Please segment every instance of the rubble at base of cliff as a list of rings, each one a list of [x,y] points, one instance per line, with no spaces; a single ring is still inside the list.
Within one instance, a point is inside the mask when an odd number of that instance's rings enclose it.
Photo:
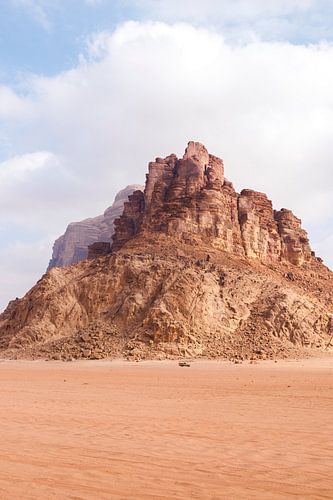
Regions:
[[[227,360],[237,363],[249,361],[289,359],[299,359],[318,355],[318,350],[301,348],[290,343],[283,342],[273,336],[261,335],[256,332],[233,339],[226,339],[217,335],[211,336],[205,346],[199,346],[197,342],[189,343],[161,342],[156,344],[151,340],[145,342],[136,338],[124,338],[114,326],[102,322],[98,322],[92,326],[83,330],[72,336],[62,338],[48,342],[40,346],[29,346],[0,352],[0,358],[63,361],[114,359],[125,359],[129,361],[158,360],[203,359],[212,360],[216,359]]]

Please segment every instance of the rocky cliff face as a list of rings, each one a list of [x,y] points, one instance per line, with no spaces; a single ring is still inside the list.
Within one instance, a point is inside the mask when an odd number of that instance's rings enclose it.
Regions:
[[[111,254],[104,255],[110,249],[99,243],[92,246],[92,256],[102,255],[67,268],[51,269],[23,299],[13,302],[0,317],[0,355],[13,357],[94,358],[124,356],[132,359],[199,356],[237,358],[278,357],[293,356],[316,349],[328,349],[333,331],[333,275],[311,251],[307,236],[299,220],[288,210],[274,211],[266,195],[245,189],[239,195],[225,178],[222,160],[210,155],[201,144],[190,142],[183,158],[179,159],[174,155],[150,163],[144,192],[136,190],[125,204],[122,216],[116,220]]]
[[[190,142],[182,159],[178,159],[175,155],[157,159],[149,164],[149,172],[144,193],[134,193],[125,205],[124,213],[115,223],[116,229],[113,238],[113,249],[117,250],[129,240],[141,233],[163,233],[185,242],[198,244],[203,241],[208,242],[212,247],[234,254],[268,263],[283,261],[298,265],[315,258],[310,248],[306,232],[301,227],[301,222],[288,210],[274,211],[271,202],[265,194],[246,189],[239,194],[234,189],[231,183],[225,179],[223,161],[209,153],[201,143]]]
[[[54,267],[62,267],[74,264],[88,257],[88,247],[98,242],[110,242],[114,229],[114,222],[122,213],[124,204],[132,193],[137,190],[143,190],[143,186],[137,185],[129,185],[117,194],[111,207],[107,208],[103,214],[94,218],[89,218],[82,221],[69,224],[64,234],[57,239],[54,244],[52,258],[49,263],[48,270]]]

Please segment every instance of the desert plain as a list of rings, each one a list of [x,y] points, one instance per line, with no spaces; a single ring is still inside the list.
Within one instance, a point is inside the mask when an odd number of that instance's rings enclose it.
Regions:
[[[187,499],[283,499],[287,498],[326,499],[333,498],[333,357],[304,360],[234,364],[220,361],[196,361],[188,368],[180,368],[176,361],[130,363],[125,361],[79,361],[70,363],[37,361],[0,361],[0,388],[1,394],[0,499]]]

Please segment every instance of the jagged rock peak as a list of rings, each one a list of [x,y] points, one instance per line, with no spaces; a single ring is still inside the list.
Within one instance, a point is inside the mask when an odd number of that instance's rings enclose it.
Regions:
[[[301,221],[288,210],[273,211],[272,203],[265,194],[245,188],[239,195],[234,189],[232,183],[225,179],[223,161],[214,155],[209,154],[205,146],[198,142],[190,141],[181,160],[173,154],[149,163],[144,192],[134,192],[125,205],[123,214],[115,223],[115,232],[113,236],[112,251],[116,251],[138,234],[147,233],[163,233],[189,243],[198,243],[202,240],[223,251],[268,263],[283,261],[299,266],[315,257],[311,250],[306,232],[301,227]]]

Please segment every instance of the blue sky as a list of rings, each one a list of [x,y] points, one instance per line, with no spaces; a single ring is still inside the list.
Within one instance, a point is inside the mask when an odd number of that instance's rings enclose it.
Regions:
[[[0,22],[0,55],[2,80],[14,81],[25,72],[31,72],[51,75],[70,68],[75,65],[85,40],[90,33],[102,30],[113,30],[117,24],[134,15],[134,9],[122,8],[119,2],[107,2],[91,4],[78,0],[73,0],[46,2],[12,2],[8,0],[0,0],[1,13]]]
[[[131,183],[144,183],[147,161],[174,152],[181,155],[190,138],[204,142],[211,152],[224,158],[227,177],[234,181],[237,189],[248,187],[267,192],[277,208],[288,207],[301,217],[316,250],[332,267],[333,233],[332,169],[333,147],[333,2],[325,0],[196,0],[0,0],[0,276],[0,310],[13,297],[22,295],[43,274],[51,254],[52,243],[65,229],[69,222],[98,214],[111,204],[116,191]]]

